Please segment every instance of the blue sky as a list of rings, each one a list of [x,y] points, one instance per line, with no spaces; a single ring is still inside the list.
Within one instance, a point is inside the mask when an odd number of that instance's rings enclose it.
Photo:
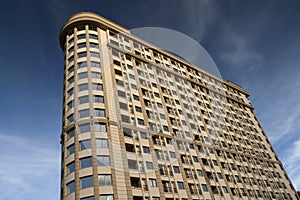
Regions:
[[[53,0],[37,1],[7,0],[1,3],[0,13],[1,17],[0,82],[1,105],[0,120],[0,199],[9,199],[13,200],[22,199],[59,199],[60,150],[59,139],[61,127],[61,118],[63,75],[63,54],[59,46],[58,38],[59,30],[67,19],[73,14],[80,11],[93,11],[106,17],[130,29],[142,27],[162,27],[172,29],[184,33],[199,42],[209,53],[216,63],[224,79],[233,80],[251,93],[250,98],[260,121],[285,167],[296,188],[300,190],[300,120],[300,107],[299,103],[300,91],[300,11],[300,4],[297,0],[279,1],[275,0],[263,1],[259,0],[238,1],[230,0],[212,1],[202,0],[126,1],[118,1],[114,0],[106,1],[94,0],[84,1],[80,0],[66,1]]]

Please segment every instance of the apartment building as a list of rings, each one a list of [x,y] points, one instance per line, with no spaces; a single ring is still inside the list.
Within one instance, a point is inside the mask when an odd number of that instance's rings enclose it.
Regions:
[[[129,30],[94,13],[84,12],[73,15],[67,20],[60,33],[60,44],[65,56],[63,110],[63,124],[61,137],[62,151],[61,174],[61,200],[110,200],[114,199],[145,200],[248,199],[299,199],[282,165],[254,113],[248,97],[249,93],[236,84],[221,79],[131,34]]]

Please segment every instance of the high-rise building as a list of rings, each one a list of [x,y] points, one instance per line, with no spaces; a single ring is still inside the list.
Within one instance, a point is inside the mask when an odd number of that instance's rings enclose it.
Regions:
[[[63,124],[61,137],[62,149],[61,182],[61,200],[110,200],[115,199],[146,200],[239,199],[298,199],[297,194],[254,113],[248,98],[249,94],[239,86],[229,81],[225,81],[205,71],[166,51],[160,49],[131,34],[130,31],[94,13],[84,12],[72,16],[65,24],[60,33],[60,43],[65,55],[63,111]]]

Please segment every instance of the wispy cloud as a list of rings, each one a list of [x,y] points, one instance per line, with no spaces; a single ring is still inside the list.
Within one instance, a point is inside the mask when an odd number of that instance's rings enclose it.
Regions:
[[[48,147],[47,141],[39,141],[33,138],[27,138],[26,135],[22,136],[17,136],[0,133],[0,152],[4,152],[0,156],[1,163],[0,168],[0,199],[9,199],[13,200],[26,199],[31,199],[33,196],[37,199],[57,199],[59,192],[59,155],[60,157],[59,148],[55,147]]]

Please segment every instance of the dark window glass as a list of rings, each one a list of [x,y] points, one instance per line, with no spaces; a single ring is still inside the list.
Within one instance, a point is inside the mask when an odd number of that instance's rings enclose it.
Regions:
[[[80,189],[84,189],[86,188],[93,187],[93,176],[88,176],[80,178]]]

